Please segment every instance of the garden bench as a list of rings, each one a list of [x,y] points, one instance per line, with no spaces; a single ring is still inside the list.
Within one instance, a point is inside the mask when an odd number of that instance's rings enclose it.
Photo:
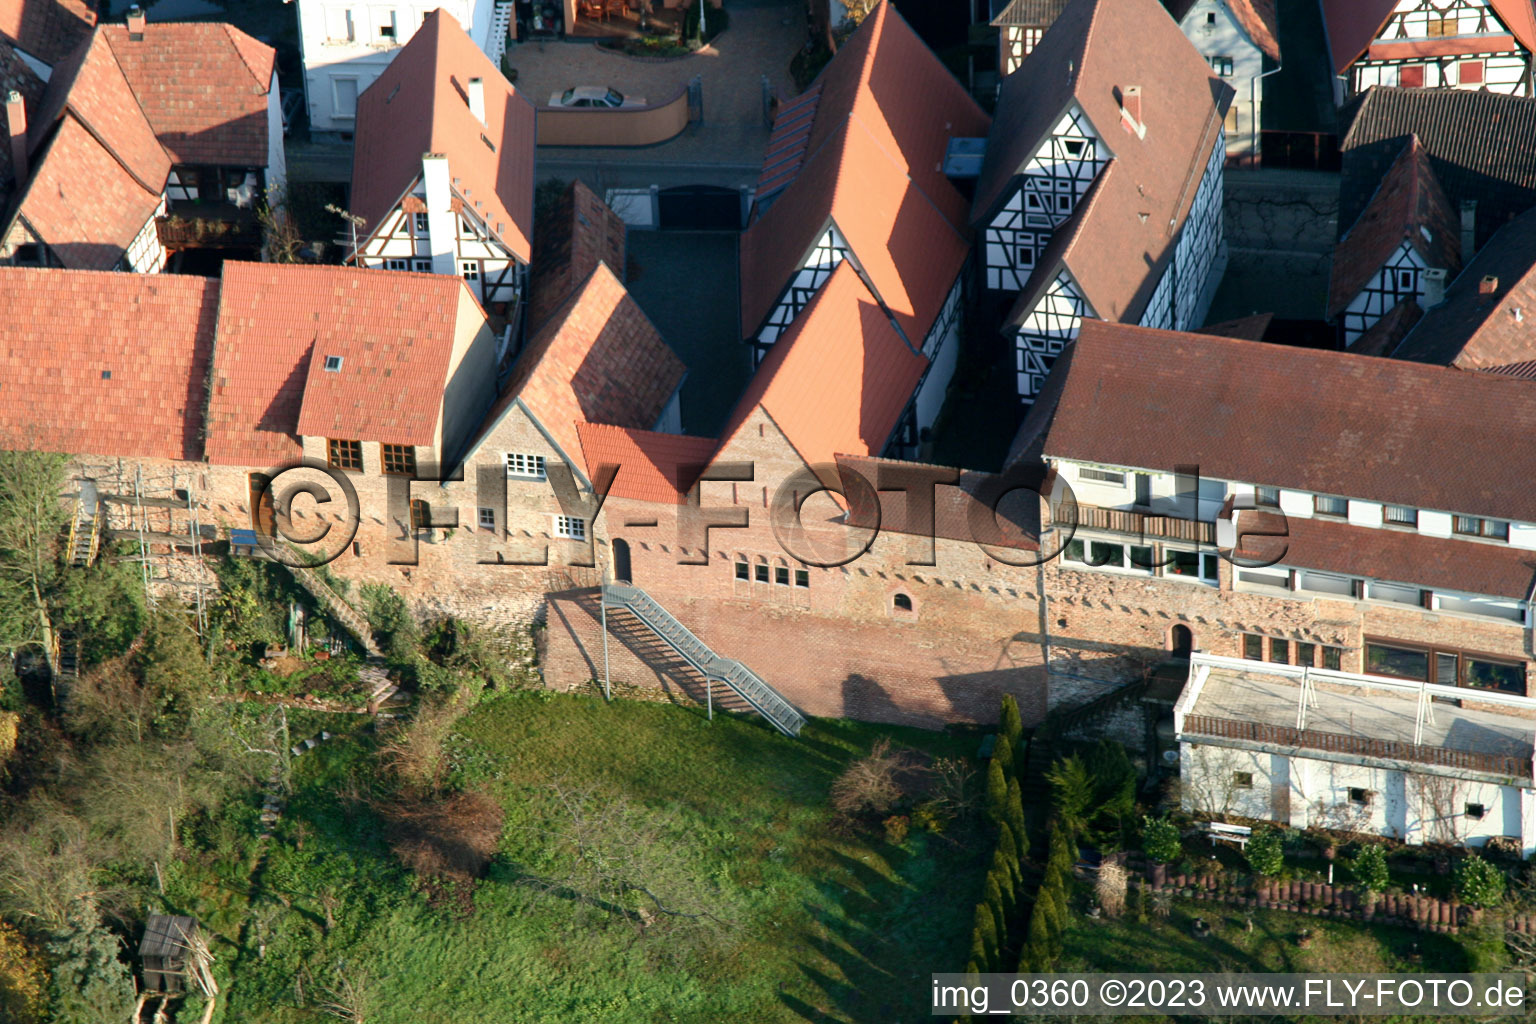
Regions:
[[[1252,835],[1251,827],[1239,825],[1234,825],[1217,822],[1206,822],[1202,824],[1202,829],[1214,839],[1235,842],[1240,848],[1244,848]]]

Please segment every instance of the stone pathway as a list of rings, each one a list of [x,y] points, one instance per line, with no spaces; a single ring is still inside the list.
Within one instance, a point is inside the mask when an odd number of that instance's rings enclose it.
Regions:
[[[742,7],[727,1],[731,27],[708,46],[692,56],[664,62],[641,61],[597,47],[589,42],[533,41],[517,44],[508,51],[508,63],[518,71],[516,87],[536,104],[547,104],[550,95],[574,85],[603,85],[653,101],[665,101],[697,74],[703,81],[704,123],[689,127],[680,137],[654,147],[614,149],[595,147],[540,147],[539,157],[569,160],[759,164],[769,130],[763,123],[761,79],[766,76],[782,100],[795,94],[788,64],[807,38],[802,8],[792,3]]]

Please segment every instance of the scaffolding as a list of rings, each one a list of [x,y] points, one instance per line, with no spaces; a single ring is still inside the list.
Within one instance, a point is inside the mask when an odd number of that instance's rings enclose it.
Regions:
[[[142,465],[126,463],[120,459],[113,463],[80,467],[77,475],[83,495],[93,490],[99,512],[100,532],[105,541],[130,540],[138,551],[127,559],[139,562],[147,604],[153,608],[168,591],[184,596],[195,612],[198,636],[206,638],[208,604],[211,592],[217,590],[217,580],[202,558],[204,541],[214,539],[213,526],[202,523],[206,505],[198,498],[195,470],[177,469],[147,473]]]

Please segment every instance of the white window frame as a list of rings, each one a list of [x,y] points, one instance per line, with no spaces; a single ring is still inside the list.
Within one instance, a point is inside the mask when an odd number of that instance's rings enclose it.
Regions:
[[[461,274],[464,280],[471,283],[478,282],[481,276],[479,263],[472,261],[465,261],[460,263]]]
[[[416,272],[427,273],[431,272],[432,267],[430,259],[424,259],[418,258],[413,260],[413,270]]]
[[[480,529],[485,530],[495,530],[496,526],[496,513],[493,507],[483,507],[478,507],[477,514],[477,524]]]
[[[415,232],[419,235],[429,233],[429,222],[428,213],[418,212],[413,214],[413,225]]]
[[[393,271],[404,271],[408,269],[408,264],[407,260],[398,258],[390,258],[385,260],[385,269]]]
[[[1162,553],[1160,574],[1163,578],[1207,585],[1219,585],[1220,563],[1220,555],[1214,551],[1164,546]],[[1193,554],[1197,556],[1197,567],[1198,571],[1196,575],[1187,575],[1173,572],[1170,557],[1176,554]],[[1215,576],[1206,576],[1207,564],[1214,564],[1216,571]]]
[[[506,452],[504,456],[504,464],[508,478],[543,481],[547,479],[547,468],[544,456],[530,453]]]
[[[1078,475],[1079,479],[1095,483],[1100,483],[1124,486],[1126,475],[1124,471],[1116,471],[1084,466],[1079,468]]]
[[[587,521],[583,518],[557,514],[553,516],[554,522],[554,535],[559,538],[583,541],[588,540]]]
[[[332,116],[337,119],[356,120],[356,105],[359,101],[362,92],[361,83],[359,77],[354,75],[331,75],[330,80],[332,96]],[[339,99],[338,86],[340,82],[351,82],[355,89],[351,113],[342,113]]]

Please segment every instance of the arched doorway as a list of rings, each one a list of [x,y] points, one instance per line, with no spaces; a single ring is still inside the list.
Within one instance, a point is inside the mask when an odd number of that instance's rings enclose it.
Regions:
[[[1193,637],[1191,629],[1187,626],[1180,624],[1173,626],[1170,635],[1171,657],[1178,660],[1189,660],[1193,649]]]
[[[624,539],[614,539],[612,543],[613,551],[613,568],[615,581],[633,582],[630,547]]]

